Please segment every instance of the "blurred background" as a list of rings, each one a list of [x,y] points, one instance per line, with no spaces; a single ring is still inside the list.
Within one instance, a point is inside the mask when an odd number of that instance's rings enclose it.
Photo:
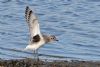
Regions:
[[[25,0],[0,0],[0,58],[7,59],[11,59],[24,58],[28,57],[29,58],[33,58],[33,52],[31,51],[22,51],[28,44],[29,37],[29,33],[27,24],[25,20],[25,10],[26,6],[28,6],[35,12],[38,17],[40,25],[41,31],[42,33],[47,34],[54,34],[59,40],[59,42],[55,42],[47,44],[46,44],[42,47],[39,50],[39,57],[42,59],[46,58],[49,59],[60,59],[58,60],[64,59],[68,59],[89,60],[93,60],[97,61],[100,60],[100,0]]]

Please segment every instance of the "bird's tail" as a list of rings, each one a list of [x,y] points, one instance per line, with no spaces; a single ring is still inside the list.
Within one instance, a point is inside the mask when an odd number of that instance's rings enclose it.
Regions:
[[[25,51],[30,49],[30,45],[27,45],[26,48],[24,48]]]

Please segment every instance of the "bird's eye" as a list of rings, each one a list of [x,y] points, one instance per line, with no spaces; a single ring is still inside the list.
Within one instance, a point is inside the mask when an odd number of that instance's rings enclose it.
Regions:
[[[50,38],[53,39],[55,38]]]

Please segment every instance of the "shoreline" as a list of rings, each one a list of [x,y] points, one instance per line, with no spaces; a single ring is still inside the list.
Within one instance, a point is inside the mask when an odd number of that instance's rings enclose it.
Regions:
[[[100,61],[94,61],[96,62],[90,61],[85,61],[73,60],[69,61],[65,60],[67,61],[63,60],[65,61],[61,60],[47,61],[46,60],[44,61],[40,59],[37,60],[33,59],[28,58],[24,59],[16,59],[6,60],[0,59],[0,67],[100,67]]]

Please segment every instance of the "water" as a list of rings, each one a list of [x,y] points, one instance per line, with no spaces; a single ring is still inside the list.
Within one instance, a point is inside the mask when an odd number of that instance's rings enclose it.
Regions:
[[[65,58],[75,59],[92,60],[100,60],[100,0],[31,0],[27,1],[21,0],[0,0],[0,58],[8,59],[12,59],[29,57],[33,57],[32,51],[19,51],[24,49],[28,43],[28,35],[29,37],[28,27],[26,23],[24,15],[25,9],[25,8],[28,4],[33,11],[37,14],[41,28],[41,31],[44,33],[48,34],[52,34],[56,35],[59,40],[59,42],[55,42],[47,44],[41,48],[39,50],[40,58],[41,56],[44,58],[57,57],[61,57],[58,59]]]

